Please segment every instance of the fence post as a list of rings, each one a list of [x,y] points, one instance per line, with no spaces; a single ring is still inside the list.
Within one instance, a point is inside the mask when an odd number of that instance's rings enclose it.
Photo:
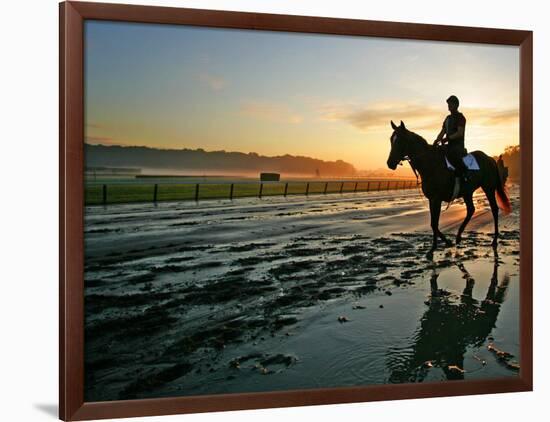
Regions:
[[[195,201],[198,201],[199,197],[199,183],[196,184],[195,195]]]
[[[355,192],[357,192],[358,182],[355,182],[354,191]]]
[[[343,190],[344,182],[341,182],[340,190],[340,194],[344,193],[343,192]]]
[[[326,195],[327,194],[328,182],[325,183],[324,194]]]
[[[367,182],[367,187],[366,191],[368,192],[370,189],[370,181]]]
[[[153,202],[157,203],[155,202],[157,202],[158,190],[158,184],[156,184],[154,185],[154,189]]]
[[[381,186],[381,181],[378,181],[378,186],[376,190],[376,191],[380,191],[381,189],[380,190]]]
[[[231,183],[230,189],[230,193],[229,198],[231,200],[233,199],[234,185],[234,183]]]
[[[106,205],[107,201],[107,185],[104,184],[102,188],[102,197],[103,205]]]
[[[306,185],[306,190],[305,195],[308,196],[309,194],[309,187],[310,183],[308,182]]]
[[[285,198],[287,196],[288,188],[288,182],[286,182],[285,187],[284,194]]]
[[[263,183],[260,183],[259,196],[260,199],[262,196],[263,187]]]

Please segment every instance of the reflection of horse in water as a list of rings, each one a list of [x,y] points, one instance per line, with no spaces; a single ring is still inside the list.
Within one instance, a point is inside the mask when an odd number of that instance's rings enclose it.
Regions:
[[[463,274],[466,284],[458,303],[452,301],[448,292],[439,289],[437,280],[439,275],[434,272],[431,279],[431,295],[427,310],[422,317],[419,327],[410,346],[410,355],[403,356],[403,352],[396,352],[389,356],[388,366],[390,371],[389,382],[399,383],[406,382],[422,382],[428,374],[429,368],[426,362],[443,370],[447,379],[463,379],[464,356],[468,347],[481,347],[494,327],[510,281],[508,274],[503,277],[501,284],[498,284],[498,257],[495,256],[493,272],[485,299],[480,302],[471,296],[475,282],[461,262],[457,264]]]
[[[413,168],[421,174],[423,195],[429,199],[433,240],[429,255],[436,249],[438,237],[448,246],[452,245],[439,229],[439,220],[442,201],[448,202],[452,200],[455,177],[452,171],[447,168],[442,148],[430,145],[419,135],[407,130],[402,121],[399,127],[391,122],[394,131],[391,137],[391,148],[387,163],[388,167],[394,171],[401,161],[408,160]],[[506,212],[510,212],[511,206],[494,159],[479,150],[472,152],[479,166],[479,170],[469,172],[469,182],[462,186],[458,196],[463,198],[467,209],[467,214],[457,233],[456,244],[460,243],[463,231],[475,212],[473,192],[480,187],[486,195],[493,215],[495,232],[493,242],[493,247],[497,247],[498,231],[498,214],[499,206]]]

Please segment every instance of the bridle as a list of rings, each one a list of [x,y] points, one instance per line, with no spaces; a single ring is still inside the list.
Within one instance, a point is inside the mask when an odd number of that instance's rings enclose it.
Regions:
[[[407,161],[409,164],[416,178],[417,186],[422,185],[422,181],[419,175],[418,171],[413,162],[412,158],[407,155],[406,155],[399,161],[399,165],[402,165],[402,161]],[[424,153],[418,154],[416,158],[417,158],[421,157],[425,155],[430,151],[425,151]],[[392,146],[393,148],[393,145],[396,139],[392,138],[391,140]]]

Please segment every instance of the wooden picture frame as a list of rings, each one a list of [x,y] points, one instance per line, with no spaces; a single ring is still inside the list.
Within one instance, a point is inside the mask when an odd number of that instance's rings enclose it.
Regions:
[[[531,31],[479,28],[298,16],[97,3],[64,2],[60,4],[60,120],[59,124],[60,140],[59,149],[60,195],[59,330],[59,417],[64,420],[80,420],[264,408],[479,394],[531,391],[533,383],[532,352],[532,161],[533,35]],[[522,159],[521,175],[520,270],[520,334],[521,368],[518,377],[486,380],[369,386],[238,394],[101,402],[84,402],[84,281],[83,227],[84,215],[83,176],[84,172],[83,155],[84,113],[83,98],[83,23],[87,19],[129,22],[170,24],[308,33],[493,44],[518,46],[520,50],[520,140]]]

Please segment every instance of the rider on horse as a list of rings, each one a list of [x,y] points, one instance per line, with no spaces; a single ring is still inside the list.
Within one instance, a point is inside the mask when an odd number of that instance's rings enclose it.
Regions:
[[[443,123],[442,128],[433,145],[442,144],[447,144],[446,153],[448,160],[455,169],[456,176],[461,178],[466,182],[468,181],[467,176],[467,168],[462,159],[465,154],[464,138],[466,119],[463,114],[458,111],[459,103],[459,99],[452,94],[446,101],[448,105],[448,109],[450,113],[445,119]]]

